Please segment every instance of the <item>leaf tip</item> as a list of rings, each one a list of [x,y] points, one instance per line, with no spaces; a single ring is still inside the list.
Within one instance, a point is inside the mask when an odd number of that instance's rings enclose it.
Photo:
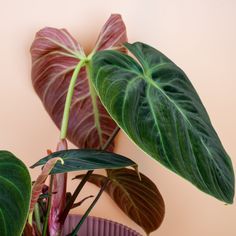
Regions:
[[[37,166],[36,163],[32,165],[28,168],[34,169],[32,168],[35,168]]]
[[[64,160],[63,159],[59,157],[60,158],[56,161],[60,161],[63,166],[64,164]]]

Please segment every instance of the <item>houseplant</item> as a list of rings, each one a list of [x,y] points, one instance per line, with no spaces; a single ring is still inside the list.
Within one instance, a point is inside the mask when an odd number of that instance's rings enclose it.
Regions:
[[[209,117],[196,92],[184,72],[163,54],[146,44],[140,43],[128,44],[124,23],[119,15],[112,15],[104,26],[94,48],[90,54],[86,55],[75,39],[65,29],[45,28],[38,32],[31,48],[32,60],[32,79],[34,87],[50,116],[61,131],[57,152],[48,154],[33,166],[44,165],[42,173],[33,185],[30,212],[24,233],[28,235],[46,233],[48,227],[50,235],[59,235],[66,217],[73,206],[76,198],[81,189],[88,180],[101,188],[99,193],[75,230],[81,225],[103,191],[106,190],[124,212],[145,230],[147,234],[157,229],[163,220],[164,214],[164,202],[158,190],[150,179],[134,170],[125,168],[129,166],[137,166],[129,159],[113,153],[113,139],[119,130],[118,126],[145,152],[168,168],[191,182],[201,190],[227,203],[232,203],[234,194],[234,175],[231,162],[211,124]],[[3,199],[16,209],[22,205],[21,215],[14,229],[8,229],[7,225],[14,216],[14,211],[1,205],[2,218],[0,230],[1,235],[18,235],[22,232],[28,213],[31,192],[29,175],[25,166],[9,152],[1,152],[2,161],[0,165],[4,170],[4,178],[10,180],[16,187],[20,183],[17,177],[4,168],[7,165],[19,171],[21,177],[20,188],[12,189],[13,198],[9,200],[5,189],[9,188],[9,180],[0,194]],[[73,195],[66,194],[67,171],[89,170],[86,174],[77,176],[81,181]],[[79,150],[67,150],[66,138],[80,148]],[[93,169],[107,169],[107,176],[94,174]],[[49,189],[43,185],[48,174],[52,174]],[[34,220],[32,220],[32,211],[34,211]],[[129,56],[127,52],[132,53],[133,57]],[[75,231],[70,235],[76,235]]]

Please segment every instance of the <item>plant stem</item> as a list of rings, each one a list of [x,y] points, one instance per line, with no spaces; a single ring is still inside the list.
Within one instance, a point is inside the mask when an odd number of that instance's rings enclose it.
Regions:
[[[57,190],[58,190],[57,194],[58,195],[53,198],[50,197],[48,207],[43,230],[43,236],[46,235],[49,218],[50,218],[49,232],[54,234],[55,233],[53,227],[57,226],[56,227],[56,233],[60,234],[60,231],[62,227],[62,223],[61,225],[60,222],[56,222],[54,216],[50,215],[50,210],[49,208],[53,207],[53,212],[55,209],[55,205],[58,209],[58,215],[60,215],[62,210],[63,208],[64,210],[64,203],[65,199],[62,199],[65,197],[66,191],[66,184],[67,174],[62,174],[60,175],[56,175],[54,181],[51,185],[51,193],[55,183],[55,186],[60,180],[60,185],[59,185]],[[72,75],[68,89],[65,103],[62,121],[61,125],[60,136],[60,141],[63,145],[63,143],[66,139],[70,112],[71,104],[78,75],[82,67],[84,66],[87,59],[85,58],[81,58],[81,59],[75,68]],[[60,149],[62,148],[58,146],[59,150]]]
[[[48,222],[51,206],[52,191],[53,185],[53,180],[54,176],[52,174],[50,179],[49,194],[48,199],[47,210],[46,215],[44,223],[43,228],[42,236],[46,236],[47,234]]]
[[[48,219],[48,227],[49,235],[58,236],[62,233],[61,232],[63,226],[58,220],[59,216],[64,209],[66,204],[66,197],[67,177],[67,173],[58,174],[54,175],[52,187],[52,191],[50,192],[55,193],[51,195],[51,207]],[[56,150],[58,151],[65,150],[69,149],[68,148],[66,140],[67,139],[63,139],[58,142]]]
[[[37,228],[41,234],[41,229],[42,231],[41,226],[40,216],[39,209],[39,205],[37,202],[35,205],[34,211],[34,215]]]
[[[103,144],[102,150],[106,150],[110,145],[111,144],[118,133],[120,129],[118,126],[114,129],[114,130],[110,137],[109,138],[104,145]]]
[[[93,171],[93,170],[89,171],[88,171],[81,181],[79,185],[78,185],[70,199],[67,204],[59,219],[62,225],[64,223],[67,216],[75,201],[78,195],[81,191],[85,184],[89,178]]]
[[[60,138],[63,139],[67,138],[66,137],[68,125],[70,109],[71,104],[73,95],[74,89],[77,79],[80,70],[84,65],[86,60],[84,59],[82,59],[77,65],[73,73],[69,86],[66,99],[63,116],[61,128]]]
[[[70,109],[73,95],[74,89],[80,69],[83,67],[88,60],[86,57],[79,62],[74,71],[71,79],[67,94],[65,105],[62,122],[61,129],[60,137],[61,139],[62,140],[66,138],[68,126]],[[93,170],[89,170],[86,174],[77,187],[70,199],[65,208],[59,217],[59,222],[64,225],[65,220],[77,197],[92,173],[93,173]],[[102,150],[103,150],[107,149],[114,139],[117,134],[119,130],[118,126],[112,134],[105,144],[102,148]],[[87,217],[86,215],[85,218]],[[47,220],[48,216],[46,219]]]
[[[92,195],[90,195],[84,198],[78,202],[73,204],[72,208],[75,208],[79,206],[85,201],[90,198],[91,198],[95,197]]]
[[[32,227],[33,218],[33,214],[34,213],[30,212],[28,218],[28,222]]]
[[[75,201],[77,197],[83,188],[85,184],[88,180],[91,175],[92,175],[93,171],[94,170],[89,170],[91,171],[87,171],[87,172],[75,190],[73,194],[67,204],[64,210],[59,218],[59,220],[62,224],[64,223],[67,216]],[[103,144],[102,150],[106,150],[113,141],[116,136],[118,133],[120,128],[118,127],[117,126],[109,138],[104,145]]]
[[[61,142],[66,139],[68,126],[69,120],[70,111],[72,99],[74,92],[74,90],[78,76],[79,73],[81,69],[85,64],[86,60],[86,58],[84,58],[80,60],[80,61],[77,65],[72,75],[68,89],[65,103],[62,121],[61,125],[60,136]],[[56,181],[63,179],[63,182],[60,184],[63,186],[59,186],[60,189],[59,194],[60,192],[59,198],[63,198],[63,194],[65,193],[66,194],[66,185],[67,174],[56,176],[55,182]],[[60,215],[62,210],[65,206],[63,201],[66,199],[60,199],[62,200],[62,204],[60,205],[59,214]],[[58,203],[57,199],[52,203],[52,207],[55,208],[54,205]],[[49,217],[48,213],[47,216],[45,220],[48,222]],[[64,222],[61,225],[59,220],[59,229],[61,228]],[[57,222],[53,222],[55,221],[53,219],[52,224],[57,224]],[[62,192],[62,190],[65,190],[65,192]],[[51,232],[51,229],[48,230]],[[50,202],[50,206],[51,208],[51,204]],[[49,200],[52,201],[52,200],[53,199]]]
[[[94,200],[85,213],[82,217],[81,219],[75,228],[69,235],[70,236],[76,236],[81,226],[84,222],[87,217],[97,202],[101,196],[110,180],[107,178],[105,182],[99,192]]]

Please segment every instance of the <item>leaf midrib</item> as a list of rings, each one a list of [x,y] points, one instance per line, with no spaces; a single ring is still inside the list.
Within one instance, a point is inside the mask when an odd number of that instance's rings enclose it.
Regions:
[[[152,78],[144,74],[144,77],[147,82],[151,85],[157,89],[172,103],[176,108],[185,120],[190,126],[192,129],[193,127],[191,123],[180,107],[168,96],[158,84],[154,81],[153,80]]]
[[[124,188],[122,184],[120,184],[118,180],[115,179],[110,176],[108,177],[120,188],[121,188],[126,195],[130,201],[132,205],[133,205],[136,210],[136,213],[138,217],[138,219],[140,223],[141,225],[142,223],[141,219],[138,208],[132,199],[129,193],[126,189],[127,188]]]
[[[148,90],[152,87],[151,86],[155,87],[159,91],[171,102],[184,119],[189,125],[190,126],[192,130],[196,131],[196,130],[192,125],[190,121],[179,106],[168,96],[158,84],[154,81],[149,73],[148,72],[150,71],[145,71],[142,65],[140,63],[141,68],[143,69],[143,73],[142,77],[146,80],[148,88]],[[158,123],[156,119],[154,111],[152,107],[152,103],[151,100],[148,95],[148,91],[147,93],[147,95],[148,103],[150,107],[154,120],[155,124],[156,124],[159,131],[160,137],[160,139],[162,143],[163,150],[167,159],[169,160],[168,155],[167,155],[164,147],[162,138]],[[209,155],[209,156],[214,163],[217,169],[221,172],[221,176],[224,176],[221,170],[220,169],[212,156],[212,154],[207,146],[206,146],[201,137],[200,136],[200,141],[203,143],[205,148]],[[174,171],[176,169],[171,165]],[[170,165],[170,163],[172,162],[168,161]],[[164,64],[168,64],[169,63],[164,63]],[[157,69],[159,66],[158,64]],[[137,71],[136,74],[138,74]],[[197,133],[199,133],[198,130]],[[161,64],[163,65],[163,63]]]
[[[90,94],[92,102],[93,111],[95,126],[97,130],[99,139],[100,148],[102,147],[103,143],[102,135],[102,131],[100,123],[100,116],[98,108],[97,97],[97,95],[94,87],[93,86],[91,79],[90,66],[88,62],[86,65],[87,75],[87,77],[88,81]]]

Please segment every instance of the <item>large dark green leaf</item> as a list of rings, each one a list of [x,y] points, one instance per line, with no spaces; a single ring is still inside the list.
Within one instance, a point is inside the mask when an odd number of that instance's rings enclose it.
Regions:
[[[33,168],[40,165],[44,165],[49,160],[56,157],[60,157],[64,162],[63,166],[60,162],[56,163],[50,174],[64,173],[67,172],[84,170],[107,169],[114,169],[126,167],[131,166],[135,167],[137,165],[133,161],[123,156],[110,152],[92,149],[72,149],[70,150],[66,150],[55,152],[40,160],[31,167]]]
[[[109,195],[116,203],[124,213],[128,216],[135,222],[144,229],[144,231],[148,234],[156,230],[161,224],[163,220],[165,212],[165,205],[162,197],[159,191],[153,182],[149,178],[144,175],[140,173],[141,181],[136,172],[130,169],[123,168],[116,170],[108,170],[108,176],[110,180],[106,188],[106,191]],[[98,174],[94,174],[90,176],[89,181],[99,187],[103,186],[107,178],[107,177]],[[82,175],[75,177],[81,179]]]
[[[218,137],[213,127],[206,111],[197,93],[189,80],[183,71],[164,55],[155,49],[143,43],[135,43],[133,44],[125,44],[129,51],[136,57],[137,61],[122,53],[110,50],[96,53],[91,62],[92,74],[92,79],[96,89],[103,103],[110,114],[135,143],[147,153],[154,158],[170,169],[188,180],[203,191],[219,199],[228,203],[232,203],[234,194],[234,175],[231,162]]]
[[[31,181],[29,173],[25,165],[11,153],[7,151],[0,151],[0,236],[20,236],[23,230],[28,214],[29,206],[30,202],[31,188]]]

